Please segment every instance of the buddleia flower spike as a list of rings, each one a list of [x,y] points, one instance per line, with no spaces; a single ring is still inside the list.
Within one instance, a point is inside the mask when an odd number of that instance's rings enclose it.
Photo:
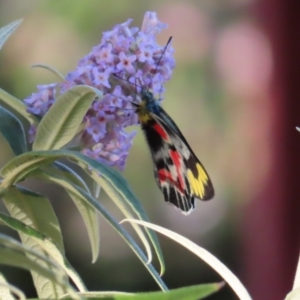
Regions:
[[[155,12],[145,12],[142,28],[130,27],[131,19],[121,24],[116,25],[113,29],[103,33],[100,43],[92,48],[91,52],[81,59],[74,71],[69,72],[63,82],[37,86],[37,91],[23,101],[27,106],[28,112],[43,117],[59,95],[76,85],[89,85],[102,91],[104,98],[100,101],[95,100],[84,119],[84,127],[77,143],[81,152],[99,161],[123,170],[135,135],[135,131],[128,132],[127,127],[138,124],[138,119],[132,102],[137,101],[135,87],[127,82],[135,82],[137,77],[146,85],[150,83],[150,79],[160,57],[164,47],[157,44],[156,35],[167,26],[158,20]],[[170,79],[174,63],[172,56],[172,49],[170,49],[161,62],[150,87],[156,92],[164,92],[160,89],[166,81]],[[33,125],[29,130],[30,140],[34,141],[36,129]],[[113,75],[117,74],[127,81],[121,81]]]

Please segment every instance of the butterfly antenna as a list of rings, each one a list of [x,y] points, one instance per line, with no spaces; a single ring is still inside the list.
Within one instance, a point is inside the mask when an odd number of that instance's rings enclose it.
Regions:
[[[137,97],[137,86],[138,86],[137,82],[137,78],[135,78],[135,96],[134,100],[136,101]],[[142,87],[141,88],[142,90]]]
[[[137,88],[137,87],[142,88],[142,86],[136,85],[138,84],[129,81],[121,77],[115,73],[111,74],[121,80],[133,85]]]
[[[157,63],[153,74],[150,81],[148,88],[148,90],[151,85],[153,80],[153,78],[156,73],[160,62],[166,51],[168,46],[171,43],[172,39],[172,35],[168,40],[168,41],[159,59]]]
[[[144,91],[144,89],[140,78],[135,78],[135,88],[136,86],[135,91],[135,101],[137,97],[137,87],[138,87],[142,90],[140,91]],[[137,83],[138,81],[138,85]]]
[[[129,111],[133,111],[136,109],[132,108],[122,108],[122,110]],[[119,108],[116,106],[109,106],[109,108]]]

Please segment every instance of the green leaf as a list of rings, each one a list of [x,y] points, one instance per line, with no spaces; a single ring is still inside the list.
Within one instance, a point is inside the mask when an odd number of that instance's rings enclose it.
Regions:
[[[60,185],[65,188],[72,197],[74,199],[77,201],[85,202],[94,207],[100,212],[105,219],[120,235],[129,245],[143,263],[150,273],[154,278],[162,289],[165,290],[167,289],[163,282],[151,264],[149,264],[139,247],[124,228],[121,226],[119,224],[96,199],[94,199],[92,195],[83,190],[77,186],[72,184],[66,180],[61,178],[56,177],[52,177],[51,181]]]
[[[130,210],[128,205],[124,202],[123,198],[117,190],[108,182],[97,174],[93,174],[92,176],[96,182],[98,182],[103,189],[104,189],[106,193],[114,202],[124,215],[125,217],[130,218],[134,218],[133,214]],[[143,231],[134,224],[134,226],[133,227],[137,234],[141,240],[146,250],[147,255],[148,259],[148,263],[152,261],[152,254],[150,246]],[[145,216],[142,216],[141,218],[145,220]],[[136,214],[139,215],[139,213]]]
[[[14,158],[2,168],[1,173],[4,178],[0,186],[0,194],[2,189],[2,193],[12,184],[14,184],[19,178],[23,178],[38,168],[42,166],[44,158],[46,165],[57,159],[68,158],[80,165],[88,174],[92,174],[94,176],[100,174],[113,187],[115,186],[122,191],[122,195],[129,197],[126,201],[131,201],[131,197],[135,197],[135,198],[131,205],[135,206],[135,201],[139,202],[130,189],[124,178],[115,170],[80,153],[73,151],[62,150],[60,151],[35,151],[26,153]],[[115,224],[115,219],[111,217],[103,207],[88,194],[84,191],[81,191],[86,199],[91,202],[94,207],[101,212],[104,217],[109,221],[111,225],[114,224],[116,230],[123,237],[145,265],[151,273],[162,289],[167,290],[167,288],[157,275],[152,265],[148,265],[144,258],[143,254],[132,238],[128,236],[126,231],[121,227]],[[148,234],[158,254],[162,258],[161,250],[156,235],[149,229]],[[135,208],[142,217],[146,215],[142,209],[141,203]],[[80,189],[74,185],[73,188]]]
[[[42,68],[47,70],[51,72],[55,75],[61,80],[64,81],[65,79],[63,75],[56,69],[55,68],[45,64],[35,64],[30,67],[32,68]]]
[[[42,233],[34,229],[33,227],[29,226],[15,218],[14,218],[0,212],[0,220],[4,224],[17,231],[22,234],[27,236],[34,240],[42,249],[46,251],[57,264],[65,271],[75,284],[79,291],[83,292],[87,291],[81,279],[75,270],[71,266],[65,256],[53,241],[48,237]]]
[[[46,170],[50,170],[52,172],[58,172],[59,175],[62,176],[83,189],[88,192],[90,192],[90,191],[86,183],[76,171],[72,168],[61,162],[54,162],[54,163],[46,168]]]
[[[0,106],[0,131],[8,143],[11,149],[15,155],[18,155],[23,153],[27,151],[27,147],[25,134],[23,126],[19,119],[17,118],[10,112],[4,108]]]
[[[105,186],[109,194],[110,192],[109,188],[112,187],[118,191],[125,201],[129,204],[140,219],[147,221],[148,218],[141,204],[131,190],[125,179],[116,171],[110,167],[107,166],[78,152],[63,150],[65,151],[43,151],[29,152],[16,157],[7,163],[0,171],[0,173],[4,178],[0,186],[0,194],[1,192],[1,187],[4,191],[9,186],[16,183],[21,178],[23,178],[33,170],[39,167],[43,164],[43,158],[46,164],[60,158],[67,158],[75,160],[81,167],[97,181],[99,180],[100,184],[103,183],[102,177],[106,180],[107,184]],[[155,249],[161,264],[161,274],[164,269],[164,263],[161,249],[157,237],[153,231],[147,229],[147,233]],[[98,174],[101,174],[101,179]]]
[[[0,273],[0,299],[11,300],[15,300],[16,298],[12,296],[12,293],[19,297],[18,298],[18,299],[23,300],[27,299],[26,298],[24,294],[21,290],[14,286],[8,283],[2,273]]]
[[[132,216],[131,212],[127,209],[128,205],[136,214],[141,220],[148,221],[148,217],[142,206],[140,202],[132,191],[126,180],[115,170],[92,159],[82,154],[79,153],[75,155],[79,160],[79,164],[94,180],[100,184],[107,194],[108,194],[125,216]],[[165,266],[162,252],[156,235],[150,230],[146,229],[149,238],[153,245],[159,260],[161,269],[160,274],[162,275],[165,270]],[[133,227],[139,236],[145,247],[148,251],[148,244],[143,237],[143,235],[134,225]],[[151,261],[151,256],[147,250],[149,260],[147,261]],[[98,176],[100,172],[101,176]]]
[[[82,199],[82,197],[78,197],[77,194],[70,192],[68,187],[73,184],[73,185],[77,183],[77,180],[73,181],[69,181],[61,176],[60,172],[56,169],[52,168],[52,169],[49,168],[45,171],[35,172],[34,177],[52,182],[61,186],[66,190],[77,207],[82,217],[87,230],[91,245],[92,251],[92,262],[95,262],[98,256],[99,252],[99,225],[97,213],[94,206]],[[72,173],[68,173],[68,178],[71,178],[70,175]],[[89,190],[86,190],[87,193],[90,193]]]
[[[88,86],[81,86],[79,85],[72,88],[57,98],[57,99],[46,114],[42,119],[37,129],[36,138],[33,144],[33,150],[42,150],[59,149],[61,148],[73,140],[76,135],[85,115],[96,97],[102,98],[102,94],[100,91]]]
[[[27,225],[43,233],[47,236],[54,240],[62,252],[64,253],[63,243],[59,225],[57,218],[49,201],[47,198],[20,187],[10,187],[2,198],[10,215]],[[42,275],[32,271],[33,280],[38,294],[40,298],[55,297],[63,295],[64,292],[60,286],[56,284],[49,284],[48,278],[43,277]],[[42,249],[37,241],[24,234],[19,230],[19,234],[23,244],[27,246],[31,249],[34,249],[46,256],[50,255],[43,249]]]
[[[237,277],[221,262],[214,256],[208,252],[208,251],[194,243],[188,239],[172,231],[157,225],[139,220],[128,219],[121,222],[127,222],[139,224],[143,226],[148,227],[166,236],[185,247],[191,252],[195,254],[209,265],[217,272],[221,275],[224,280],[230,285],[238,297],[243,300],[252,300],[248,292]]]
[[[15,187],[11,187],[6,193],[3,197],[4,202],[11,216],[12,216],[23,222],[25,224],[32,227],[45,235],[53,240],[62,253],[64,253],[64,249],[63,240],[58,220],[50,202],[46,197],[20,186]]]
[[[130,293],[114,292],[94,292],[80,293],[81,296],[85,297],[85,299],[96,299],[94,298],[105,300],[129,300],[133,299],[144,300],[197,300],[203,299],[212,294],[218,291],[224,284],[213,283],[215,284],[205,284],[186,287],[175,289],[165,292],[160,292],[162,291],[157,292],[139,293],[134,294]],[[61,298],[66,300],[66,297]]]
[[[11,95],[2,89],[0,87],[0,100],[22,116],[31,124],[35,124],[37,125],[39,121],[38,118],[31,114],[27,112],[27,108],[25,104],[21,101],[15,97]]]
[[[51,260],[50,260],[44,255],[42,255],[25,246],[11,238],[0,233],[0,264],[3,264],[23,268],[28,270],[33,271],[48,279],[48,284],[55,284],[61,287],[63,294],[68,293],[77,299],[81,297],[75,294],[74,290],[67,280],[67,276],[62,276],[61,268]],[[41,262],[44,262],[44,266],[41,265]],[[49,298],[58,298],[53,296]]]
[[[18,156],[14,159],[10,160],[0,171],[0,174],[3,178],[2,182],[0,182],[0,195],[3,195],[5,193],[6,189],[20,181],[25,179],[27,175],[31,172],[44,165],[52,163],[57,158],[53,157],[46,159],[43,157],[35,157],[31,155],[34,152],[28,152]]]
[[[15,21],[1,28],[0,29],[0,49],[1,49],[7,40],[17,28],[21,23],[22,21],[22,19]]]

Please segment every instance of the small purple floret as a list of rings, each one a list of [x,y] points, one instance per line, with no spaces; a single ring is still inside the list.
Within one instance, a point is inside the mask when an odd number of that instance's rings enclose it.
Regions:
[[[149,89],[161,99],[164,91],[163,84],[170,79],[175,64],[173,57],[173,49],[170,44],[161,58],[165,45],[159,46],[156,41],[156,35],[167,26],[159,21],[155,12],[146,12],[141,29],[134,27],[130,29],[131,19],[121,24],[115,26],[112,30],[104,32],[100,44],[92,48],[91,52],[80,60],[75,70],[67,74],[64,82],[38,86],[38,91],[24,100],[27,107],[28,112],[43,117],[59,95],[76,85],[82,84],[92,86],[102,91],[103,95],[102,100],[96,99],[83,120],[85,125],[78,144],[83,153],[99,161],[111,166],[117,166],[120,170],[124,169],[129,150],[136,132],[128,132],[124,129],[129,126],[138,124],[137,116],[131,102],[140,102],[140,96],[137,92],[135,84],[142,84],[143,88]],[[36,128],[31,127],[29,132],[30,140],[34,140]]]

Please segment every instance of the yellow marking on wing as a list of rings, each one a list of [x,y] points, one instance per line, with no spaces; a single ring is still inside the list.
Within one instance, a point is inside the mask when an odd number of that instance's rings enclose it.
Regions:
[[[201,166],[200,164],[197,164],[196,167],[198,171],[198,178],[196,178],[193,174],[191,170],[187,170],[187,176],[189,180],[191,188],[191,192],[197,197],[202,198],[204,198],[205,192],[205,185],[206,185],[208,181],[208,177],[205,171]]]
[[[202,167],[201,165],[197,163],[197,165],[196,166],[199,174],[198,178],[199,180],[201,179],[206,183],[207,183],[209,178],[208,177],[207,173],[206,172]]]
[[[194,176],[191,170],[189,170],[188,169],[187,174],[189,181],[192,194],[199,197],[199,196],[202,197],[202,192],[200,191],[204,188],[203,187],[199,185],[201,184],[202,186],[201,181],[199,184],[199,182]]]

